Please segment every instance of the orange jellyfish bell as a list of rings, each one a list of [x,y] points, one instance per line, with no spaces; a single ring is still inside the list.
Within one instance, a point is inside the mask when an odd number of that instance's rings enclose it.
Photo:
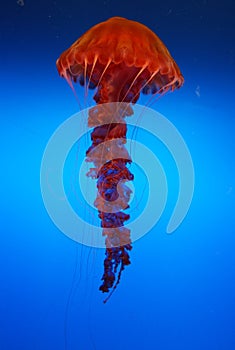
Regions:
[[[161,94],[179,87],[183,84],[184,79],[176,63],[163,43],[149,28],[137,22],[118,17],[114,17],[91,28],[76,41],[71,47],[61,54],[56,63],[60,76],[64,77],[72,87],[72,82],[78,82],[85,87],[85,92],[89,88],[95,88],[94,99],[98,105],[89,109],[88,126],[94,128],[91,134],[92,143],[86,152],[86,160],[93,163],[95,167],[91,169],[86,175],[97,179],[97,196],[94,204],[98,211],[106,248],[104,263],[104,270],[100,290],[105,293],[110,293],[104,302],[108,300],[119,283],[122,272],[126,266],[130,264],[129,252],[132,248],[129,228],[123,225],[131,216],[123,212],[129,207],[131,190],[124,183],[133,180],[134,176],[128,168],[131,163],[131,158],[125,148],[127,128],[124,118],[132,113],[131,103],[136,103],[141,92],[145,94]]]
[[[94,97],[96,103],[113,102],[131,102],[135,103],[138,99],[141,91],[146,94],[161,94],[179,87],[183,84],[184,79],[177,65],[166,47],[156,34],[143,24],[120,17],[113,17],[104,22],[96,25],[90,29],[84,34],[68,49],[59,58],[56,63],[59,74],[65,78],[71,85],[71,81],[79,81],[83,86],[87,82],[89,87],[98,87],[98,91]]]

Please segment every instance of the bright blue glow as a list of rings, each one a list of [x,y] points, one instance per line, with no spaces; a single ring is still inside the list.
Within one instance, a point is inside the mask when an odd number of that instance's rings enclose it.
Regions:
[[[234,71],[233,30],[231,1],[211,5],[207,2],[176,2],[168,1],[156,9],[156,2],[147,1],[139,3],[138,10],[122,0],[114,4],[108,1],[98,8],[79,3],[71,0],[67,2],[57,1],[57,5],[43,1],[34,5],[25,1],[25,6],[21,7],[15,2],[5,4],[3,24],[7,30],[3,36],[1,74],[1,193],[0,298],[1,313],[0,348],[4,350],[38,349],[51,350],[64,350],[64,334],[65,308],[72,285],[73,292],[68,311],[68,349],[101,349],[111,346],[112,350],[123,349],[195,350],[222,349],[231,350],[235,349],[234,326],[234,292],[235,196],[234,130],[235,126],[233,82]],[[42,154],[50,136],[63,120],[75,113],[78,109],[74,96],[64,81],[58,77],[55,67],[55,61],[63,49],[67,48],[88,26],[116,14],[139,20],[157,30],[179,64],[185,77],[185,84],[181,90],[165,96],[154,104],[154,108],[171,120],[184,137],[192,156],[195,169],[195,193],[189,213],[181,225],[173,235],[165,235],[165,228],[174,207],[178,187],[177,172],[173,162],[164,146],[151,139],[146,140],[159,156],[168,177],[169,185],[169,195],[166,208],[159,222],[150,233],[135,243],[131,252],[131,265],[124,271],[120,285],[108,303],[103,305],[103,297],[98,290],[103,267],[104,251],[89,248],[78,245],[59,232],[48,216],[41,197],[39,177]],[[131,170],[136,174],[135,188],[141,185],[144,178],[134,163]],[[76,266],[75,282],[73,283],[73,272]],[[7,23],[8,13],[12,21]]]

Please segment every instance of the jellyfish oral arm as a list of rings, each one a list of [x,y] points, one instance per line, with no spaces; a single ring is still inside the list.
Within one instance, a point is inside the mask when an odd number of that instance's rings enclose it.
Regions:
[[[104,264],[104,273],[102,277],[102,284],[99,289],[103,292],[111,292],[110,296],[116,288],[120,280],[122,271],[124,270],[125,266],[130,264],[129,254],[128,251],[132,250],[130,235],[130,230],[124,227],[124,223],[129,219],[129,215],[125,214],[123,211],[129,207],[129,201],[131,192],[126,185],[126,181],[131,181],[135,178],[128,169],[126,165],[131,163],[131,159],[125,147],[126,139],[126,125],[123,115],[127,110],[130,114],[130,108],[123,109],[123,105],[114,104],[112,109],[112,104],[106,105],[99,105],[90,109],[88,123],[91,127],[94,123],[94,114],[96,117],[96,122],[104,119],[103,115],[105,114],[106,124],[95,127],[91,135],[92,144],[87,151],[87,161],[92,162],[96,168],[91,168],[97,175],[97,197],[94,203],[98,210],[99,216],[103,230],[103,234],[106,238],[105,242],[106,246],[106,250]],[[121,117],[122,123],[119,122]],[[105,302],[110,298],[108,297]]]

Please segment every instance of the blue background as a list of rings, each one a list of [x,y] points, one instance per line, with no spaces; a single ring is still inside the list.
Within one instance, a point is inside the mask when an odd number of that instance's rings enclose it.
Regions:
[[[1,21],[0,71],[1,79],[0,95],[1,111],[1,215],[0,277],[0,350],[121,349],[174,350],[235,350],[235,297],[235,259],[234,255],[235,241],[234,189],[235,183],[234,149],[235,145],[234,82],[235,55],[234,2],[229,0],[219,2],[207,0],[189,1],[155,0],[135,1],[74,1],[26,1],[23,7],[15,1],[1,1]],[[180,67],[185,78],[185,84],[181,89],[158,100],[153,107],[170,119],[184,137],[193,158],[196,178],[194,198],[188,215],[174,234],[170,236],[166,235],[165,230],[172,209],[169,203],[158,224],[145,237],[134,243],[131,258],[132,264],[124,271],[120,285],[106,306],[102,303],[103,295],[98,291],[103,265],[104,251],[85,247],[77,244],[66,237],[54,226],[44,207],[40,191],[40,165],[44,149],[52,133],[67,118],[79,110],[77,102],[65,81],[59,78],[54,64],[61,52],[70,46],[83,32],[96,23],[117,15],[142,22],[156,32],[167,46]]]

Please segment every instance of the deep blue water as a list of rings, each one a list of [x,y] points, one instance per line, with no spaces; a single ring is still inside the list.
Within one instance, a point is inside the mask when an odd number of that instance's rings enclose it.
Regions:
[[[235,164],[234,160],[235,138],[234,89],[235,55],[234,2],[230,0],[220,2],[207,0],[191,1],[109,1],[25,1],[23,7],[19,1],[1,1],[1,52],[0,56],[1,82],[1,216],[0,273],[0,350],[99,350],[103,349],[186,350],[235,350],[235,259],[234,255],[235,241]],[[112,16],[123,16],[143,23],[155,31],[168,47],[184,75],[185,83],[181,89],[162,97],[152,107],[170,120],[182,135],[190,151],[195,171],[195,191],[189,212],[182,223],[172,235],[166,235],[166,227],[173,209],[177,191],[174,186],[176,170],[169,165],[172,161],[164,148],[156,142],[156,148],[146,139],[163,164],[169,184],[169,199],[160,220],[149,233],[134,243],[131,253],[131,265],[124,270],[119,286],[107,304],[103,304],[103,296],[98,290],[103,266],[104,250],[86,247],[66,237],[52,222],[45,208],[40,191],[40,167],[44,150],[50,137],[61,123],[79,110],[76,99],[64,80],[59,77],[55,65],[56,60],[82,33],[93,25]],[[143,187],[137,169],[136,189]]]

